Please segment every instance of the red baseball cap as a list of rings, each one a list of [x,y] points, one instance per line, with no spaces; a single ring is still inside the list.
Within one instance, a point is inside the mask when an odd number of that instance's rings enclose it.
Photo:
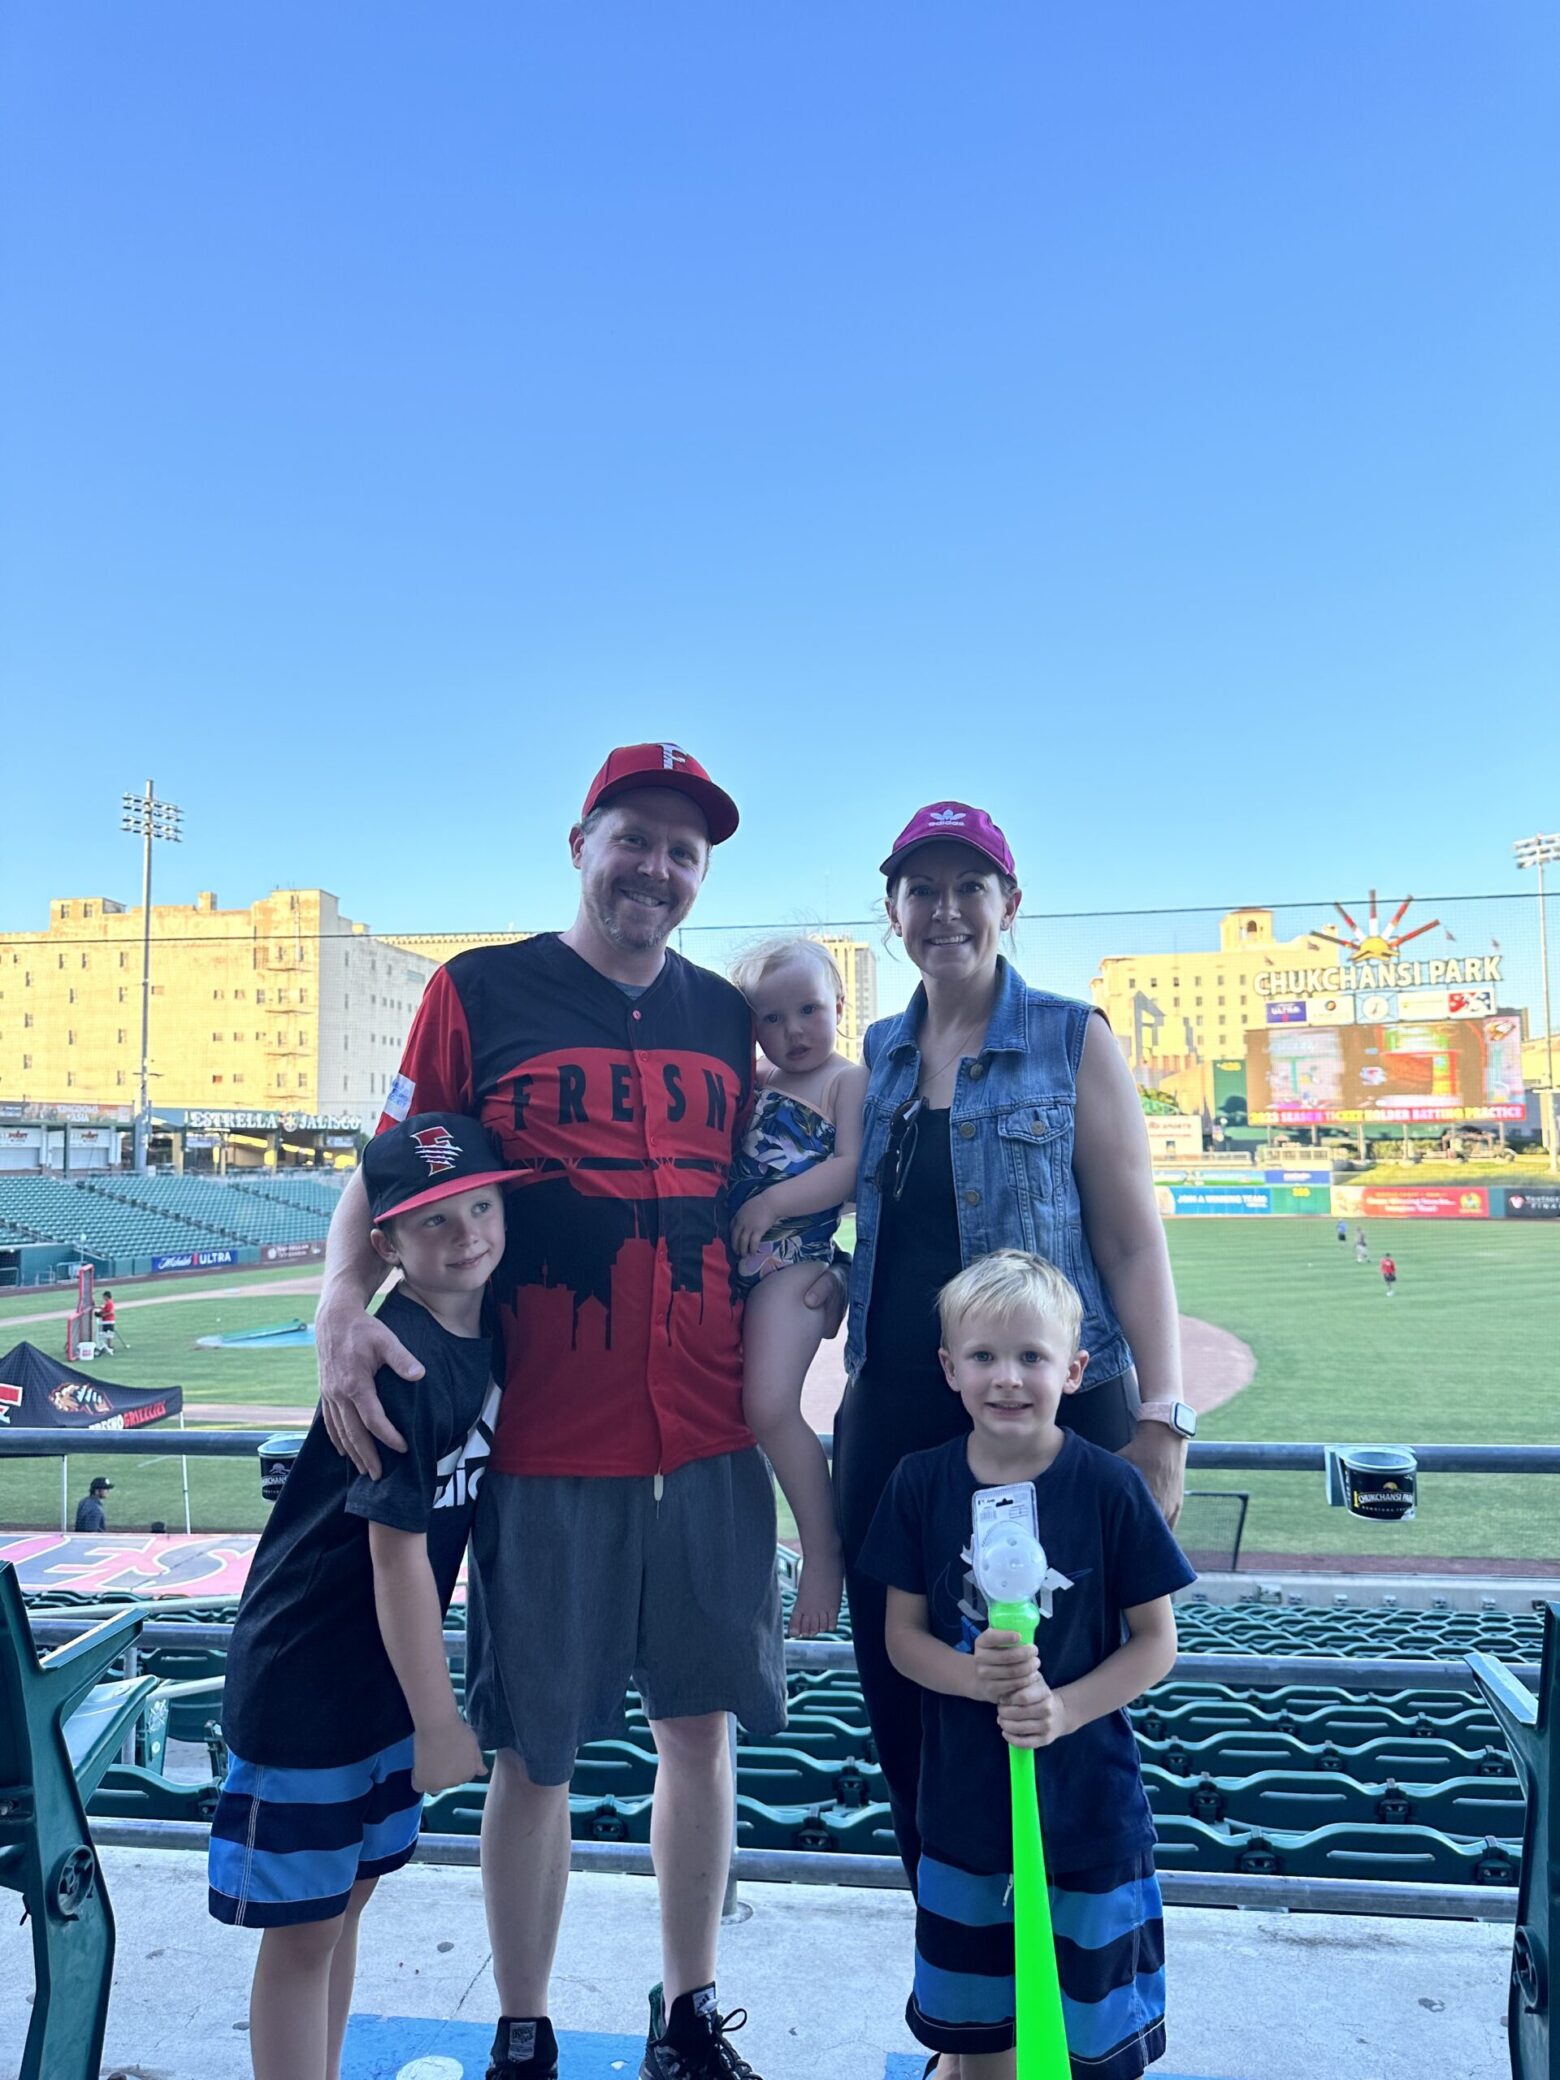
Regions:
[[[733,800],[711,780],[703,766],[675,742],[657,742],[614,748],[594,778],[584,802],[580,820],[618,795],[638,788],[664,786],[685,794],[700,808],[706,820],[711,846],[729,838],[738,827],[739,813]]]
[[[471,1117],[431,1111],[392,1125],[367,1143],[360,1163],[374,1224],[482,1186],[507,1188],[520,1183],[525,1173],[504,1166],[502,1156],[485,1129]]]
[[[898,836],[880,871],[892,882],[910,852],[925,844],[939,841],[965,844],[991,860],[1006,875],[1017,878],[1012,852],[1001,829],[985,811],[962,802],[942,801],[920,808]]]

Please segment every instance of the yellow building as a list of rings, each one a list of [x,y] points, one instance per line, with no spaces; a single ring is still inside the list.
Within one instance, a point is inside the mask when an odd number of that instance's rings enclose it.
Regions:
[[[839,1050],[853,1060],[860,1062],[865,1031],[878,1016],[877,960],[875,950],[868,942],[819,933],[814,935],[835,960],[844,982],[845,1006],[839,1029]]]
[[[149,1055],[151,1110],[275,1113],[374,1124],[434,961],[381,940],[341,913],[336,897],[320,889],[281,889],[244,909],[219,910],[214,894],[202,893],[193,905],[152,905]],[[133,1105],[137,1102],[141,1040],[143,914],[108,897],[75,897],[53,901],[46,931],[0,933],[0,1102]]]
[[[1265,996],[1257,989],[1257,977],[1270,970],[1306,966],[1319,958],[1337,959],[1337,949],[1312,935],[1283,941],[1274,938],[1272,910],[1250,907],[1229,912],[1220,920],[1218,949],[1151,953],[1105,958],[1091,984],[1092,1001],[1102,1010],[1139,1081],[1154,1087],[1171,1079],[1184,1106],[1198,1088],[1197,1103],[1204,1106],[1212,1099],[1207,1067],[1215,1057],[1244,1056],[1244,1032],[1265,1023]]]
[[[1560,1031],[1552,1032],[1547,1039],[1541,1031],[1522,1040],[1521,1057],[1524,1084],[1530,1089],[1549,1087],[1560,1077]]]
[[[445,932],[382,935],[381,943],[415,954],[433,963],[442,965],[461,953],[474,948],[513,944],[535,935],[510,929],[502,931],[470,933]]]

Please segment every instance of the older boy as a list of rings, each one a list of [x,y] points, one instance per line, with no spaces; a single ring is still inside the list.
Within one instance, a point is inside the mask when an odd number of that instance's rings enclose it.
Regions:
[[[455,1703],[441,1639],[499,1409],[483,1315],[484,1291],[505,1247],[502,1187],[514,1182],[476,1121],[435,1112],[411,1118],[369,1143],[361,1166],[377,1257],[403,1274],[379,1313],[423,1369],[415,1386],[386,1371],[377,1384],[408,1446],[372,1481],[334,1451],[317,1413],[256,1552],[232,1639],[222,1709],[231,1762],[212,1827],[209,1907],[216,1919],[264,1930],[252,1985],[250,2049],[256,2080],[337,2080],[353,1981],[358,1919],[379,1877],[407,1862],[415,1849],[423,1796],[483,1774],[481,1748]]]

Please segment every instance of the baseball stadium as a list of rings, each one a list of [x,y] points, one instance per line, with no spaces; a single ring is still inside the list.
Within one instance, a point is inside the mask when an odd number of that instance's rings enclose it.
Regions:
[[[1179,1539],[1199,1578],[1177,1597],[1179,1660],[1131,1709],[1182,1984],[1172,2068],[1213,2080],[1298,2071],[1347,2011],[1368,2074],[1550,2072],[1543,1960],[1554,1923],[1552,1712],[1560,1667],[1548,1600],[1560,1579],[1552,1373],[1560,1315],[1560,1201],[1546,969],[1534,906],[1513,898],[1377,902],[1020,921],[1016,953],[1031,973],[1102,1012],[1137,1087],[1176,1290],[1184,1394],[1196,1418]],[[386,1104],[418,1002],[444,963],[502,934],[375,935],[319,890],[281,890],[237,911],[61,897],[42,931],[0,934],[0,973],[34,994],[25,1026],[0,1027],[0,1652],[9,1741],[0,1874],[32,1912],[5,1952],[11,1980],[78,1992],[18,2013],[0,2052],[26,2080],[151,2073],[169,1975],[197,1957],[163,1901],[203,1846],[229,1759],[222,1729],[226,1644],[255,1549],[317,1403],[314,1321],[330,1219]],[[845,1969],[856,1991],[830,2072],[902,2080],[923,2070],[899,2013],[899,1979],[873,1962],[910,1911],[845,1611],[837,1632],[787,1645],[788,1729],[761,1741],[734,1727],[735,1843],[723,1923],[747,1979],[783,1950],[787,1973]],[[481,2073],[488,2043],[471,1982],[469,1925],[486,1787],[479,1780],[429,1799],[391,1950],[359,1983],[343,2072],[426,2080]],[[559,2037],[566,2080],[636,2069],[639,2043],[592,2026],[591,1948],[642,1949],[656,1755],[642,1701],[630,1690],[617,1734],[581,1749],[568,1796],[574,1867],[589,1910],[572,1907],[558,1970],[580,2027]],[[905,1003],[913,976],[874,923],[819,926],[842,979],[841,1050],[860,1060],[867,1026]],[[846,1382],[842,1340],[824,1343],[805,1380],[803,1414],[828,1439]],[[1299,2064],[1281,2063],[1230,1959],[1261,1972],[1294,2021]],[[752,935],[690,924],[678,936],[687,958],[723,970]],[[145,956],[147,1028],[124,1024],[122,972]],[[456,1695],[464,1695],[464,1581],[445,1634]],[[796,1593],[795,1526],[781,1510],[781,1601]],[[238,2041],[211,2048],[212,2075],[242,2070]],[[1307,2021],[1324,1957],[1332,2016]],[[335,986],[374,1015],[332,1020]],[[801,2072],[766,2038],[764,2071]],[[170,1960],[155,1975],[126,1971],[131,1956]],[[233,1105],[234,1085],[288,1100]]]

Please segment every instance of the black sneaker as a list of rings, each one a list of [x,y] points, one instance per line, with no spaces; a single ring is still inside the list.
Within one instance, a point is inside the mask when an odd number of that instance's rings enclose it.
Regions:
[[[499,2022],[485,2080],[558,2080],[558,2047],[552,2026],[548,2017],[519,2019],[506,2017]]]
[[[716,2012],[714,1984],[677,1997],[669,2017],[665,2008],[663,1988],[658,1983],[650,1993],[650,2028],[639,2080],[761,2080],[761,2076],[736,2051],[727,2039],[727,2031],[741,2028],[748,2018],[744,2009],[723,2017]]]

